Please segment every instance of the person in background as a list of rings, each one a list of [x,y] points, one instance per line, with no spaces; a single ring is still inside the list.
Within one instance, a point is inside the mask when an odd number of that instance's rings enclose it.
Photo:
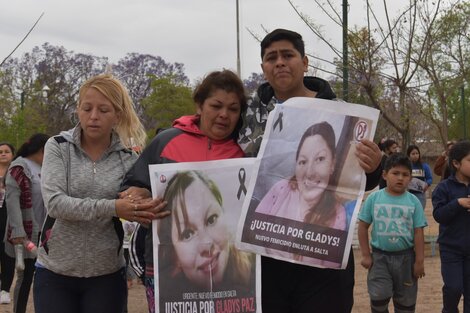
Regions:
[[[424,277],[424,235],[423,228],[428,225],[421,205],[417,198],[407,191],[408,184],[411,180],[412,169],[410,160],[404,155],[396,153],[390,155],[385,163],[383,175],[387,183],[386,187],[370,194],[365,201],[359,214],[358,235],[362,257],[361,264],[365,269],[369,270],[367,277],[368,292],[370,296],[371,312],[388,312],[389,301],[393,297],[395,312],[415,312],[415,308],[418,288],[417,279]],[[372,253],[369,244],[369,228],[372,223],[371,241]]]
[[[124,233],[123,241],[123,245],[124,255],[126,263],[126,269],[127,285],[128,289],[131,289],[133,285],[136,278],[137,278],[136,274],[130,265],[130,253],[129,255],[131,237],[135,230],[138,224],[134,222],[121,219],[122,224]],[[126,303],[123,313],[128,313],[128,304]],[[134,149],[133,149],[136,153],[140,153]]]
[[[433,214],[434,219],[439,223],[439,234],[438,239],[441,264],[441,273],[444,284],[442,288],[443,306],[442,312],[459,312],[458,305],[463,294],[463,312],[467,313],[470,312],[470,238],[469,234],[470,216],[470,199],[469,195],[470,175],[470,141],[465,140],[454,144],[449,152],[449,163],[452,167],[452,173],[448,178],[438,183],[432,194]]]
[[[125,176],[121,189],[124,196],[128,193],[136,193],[142,189],[146,190],[149,197],[151,188],[148,165],[175,162],[191,162],[243,157],[243,152],[236,142],[241,123],[241,116],[246,110],[246,97],[242,81],[236,74],[228,70],[210,72],[196,88],[193,94],[193,99],[197,109],[197,115],[183,116],[174,121],[173,127],[159,132],[152,141],[144,150],[135,164]],[[146,234],[145,255],[145,283],[149,312],[155,312],[155,292],[158,292],[158,286],[154,286],[153,249],[152,231],[149,227]]]
[[[448,160],[448,154],[450,150],[455,143],[455,141],[448,141],[446,145],[446,149],[436,160],[433,169],[434,174],[435,174],[441,177],[441,180],[447,179],[450,176],[451,172],[450,166]]]
[[[421,158],[421,154],[419,148],[415,145],[410,145],[407,149],[407,155],[410,160],[412,164],[412,178],[410,183],[407,189],[416,196],[420,201],[424,210],[426,207],[426,192],[432,183],[432,175],[430,167],[427,163],[422,162]]]
[[[41,179],[41,168],[44,156],[44,147],[50,136],[39,133],[30,137],[19,149],[15,157],[8,170],[6,178],[6,195],[5,199],[7,206],[7,228],[5,238],[5,247],[6,253],[13,257],[20,258],[17,263],[22,264],[23,269],[17,268],[17,275],[14,292],[14,300],[13,313],[25,313],[27,308],[28,299],[33,279],[35,268],[36,254],[35,247],[38,243],[40,231],[46,215],[42,196],[40,183]],[[15,244],[21,251],[18,256],[18,251],[15,252]]]
[[[7,208],[5,200],[5,177],[9,166],[13,159],[15,151],[14,147],[10,144],[6,142],[0,142],[0,272],[0,284],[1,288],[0,295],[0,304],[8,304],[11,302],[10,291],[14,276],[15,259],[6,254],[5,249],[4,239],[6,231],[7,215]]]
[[[79,91],[77,110],[79,121],[76,127],[50,139],[46,144],[42,174],[42,192],[47,213],[38,250],[37,268],[34,280],[34,304],[36,313],[123,313],[127,297],[127,285],[125,261],[122,248],[123,230],[119,218],[144,223],[149,223],[158,216],[162,206],[159,199],[136,204],[132,198],[117,199],[122,178],[138,157],[131,147],[144,145],[146,136],[127,91],[120,81],[108,74],[93,76],[83,84]]]
[[[398,151],[398,145],[396,141],[392,139],[387,139],[381,144],[383,153],[381,161],[381,167],[383,168],[388,156]],[[382,176],[380,178],[379,184],[379,188],[382,189],[386,187],[386,182]]]
[[[243,125],[240,131],[239,144],[248,156],[257,156],[264,133],[269,112],[273,110],[277,103],[281,103],[292,97],[309,97],[333,100],[337,97],[326,80],[315,77],[304,77],[304,73],[308,71],[308,59],[305,53],[304,43],[300,34],[289,30],[277,29],[265,36],[261,43],[261,66],[267,82],[259,86],[256,94],[248,106],[247,114],[243,114]],[[262,310],[271,313],[313,313],[317,312],[342,313],[351,312],[353,303],[354,271],[354,259],[351,251],[347,267],[343,270],[315,268],[282,261],[262,256]],[[366,173],[366,190],[373,189],[377,184],[382,172],[380,165],[381,152],[377,145],[369,140],[363,140],[356,145],[356,154],[359,163]],[[335,299],[335,301],[325,301],[325,299]]]

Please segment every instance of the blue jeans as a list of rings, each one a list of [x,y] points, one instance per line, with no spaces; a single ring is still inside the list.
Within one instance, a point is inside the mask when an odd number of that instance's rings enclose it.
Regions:
[[[55,273],[47,269],[38,267],[35,274],[33,290],[35,313],[119,313],[123,312],[127,295],[127,290],[126,269],[123,268],[117,272],[111,274],[87,278],[66,276]]]
[[[458,306],[461,296],[464,295],[464,313],[470,313],[470,255],[459,251],[440,246],[441,272],[444,284],[442,289],[443,299],[443,308],[442,313],[458,313]]]
[[[419,200],[423,208],[423,211],[426,207],[426,193],[413,193]]]

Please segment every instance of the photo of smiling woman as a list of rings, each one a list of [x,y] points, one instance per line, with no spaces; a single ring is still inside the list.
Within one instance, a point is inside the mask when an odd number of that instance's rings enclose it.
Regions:
[[[337,160],[336,135],[330,123],[323,121],[309,126],[304,132],[301,137],[296,150],[294,172],[292,176],[278,180],[262,198],[256,208],[255,212],[276,217],[273,221],[283,224],[289,224],[291,228],[301,229],[302,236],[285,237],[285,241],[303,239],[303,234],[326,234],[346,236],[349,226],[350,219],[356,202],[341,197],[337,191],[337,168],[338,162],[342,162],[340,153]],[[337,268],[341,266],[340,257],[325,259],[321,257],[326,254],[331,257],[334,253],[339,254],[341,250],[334,247],[339,245],[327,246],[328,251],[320,250],[323,254],[302,254],[300,250],[296,250],[286,243],[280,250],[280,246],[266,247],[266,251],[269,255],[280,256],[286,259],[322,267]],[[301,244],[315,244],[318,240],[297,242]],[[282,219],[296,221],[290,223]],[[345,236],[341,238],[337,241],[344,241]],[[313,252],[310,248],[304,251]]]
[[[320,122],[309,127],[304,133],[299,143],[296,154],[295,174],[288,180],[283,179],[276,183],[264,197],[256,209],[256,212],[282,217],[302,222],[343,230],[347,228],[346,217],[346,210],[335,194],[335,188],[331,186],[330,182],[335,169],[335,134],[331,125],[326,122]]]
[[[230,232],[227,223],[227,219],[224,211],[222,195],[215,183],[199,171],[184,171],[174,175],[169,182],[164,194],[164,199],[168,202],[166,207],[171,213],[169,217],[159,221],[158,228],[158,235],[160,243],[158,250],[160,299],[160,307],[164,311],[164,303],[170,301],[181,301],[183,293],[192,292],[221,291],[236,290],[236,297],[255,295],[255,261],[254,254],[243,252],[235,248],[233,241],[233,236]]]

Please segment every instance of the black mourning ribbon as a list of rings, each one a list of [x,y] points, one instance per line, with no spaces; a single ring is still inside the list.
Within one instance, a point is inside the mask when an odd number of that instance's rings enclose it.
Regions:
[[[237,194],[237,198],[240,199],[242,192],[246,195],[247,191],[245,184],[246,174],[244,167],[239,170],[238,177],[240,184]]]
[[[277,126],[278,124],[279,126],[279,131],[282,131],[283,126],[282,122],[283,112],[280,112],[277,119],[274,124],[273,126],[273,130],[275,130]]]

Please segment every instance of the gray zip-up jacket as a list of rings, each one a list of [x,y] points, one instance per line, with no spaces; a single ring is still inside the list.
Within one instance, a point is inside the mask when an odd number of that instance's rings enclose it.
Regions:
[[[76,277],[93,277],[113,273],[126,265],[123,255],[122,242],[123,231],[121,223],[116,215],[115,206],[115,200],[122,180],[127,171],[137,159],[137,155],[131,150],[124,147],[120,142],[117,134],[113,133],[110,147],[103,155],[101,159],[95,162],[91,160],[83,150],[80,144],[81,128],[78,126],[49,139],[45,147],[45,152],[41,175],[42,194],[48,215],[42,229],[40,246],[38,252],[38,264],[58,274]]]

